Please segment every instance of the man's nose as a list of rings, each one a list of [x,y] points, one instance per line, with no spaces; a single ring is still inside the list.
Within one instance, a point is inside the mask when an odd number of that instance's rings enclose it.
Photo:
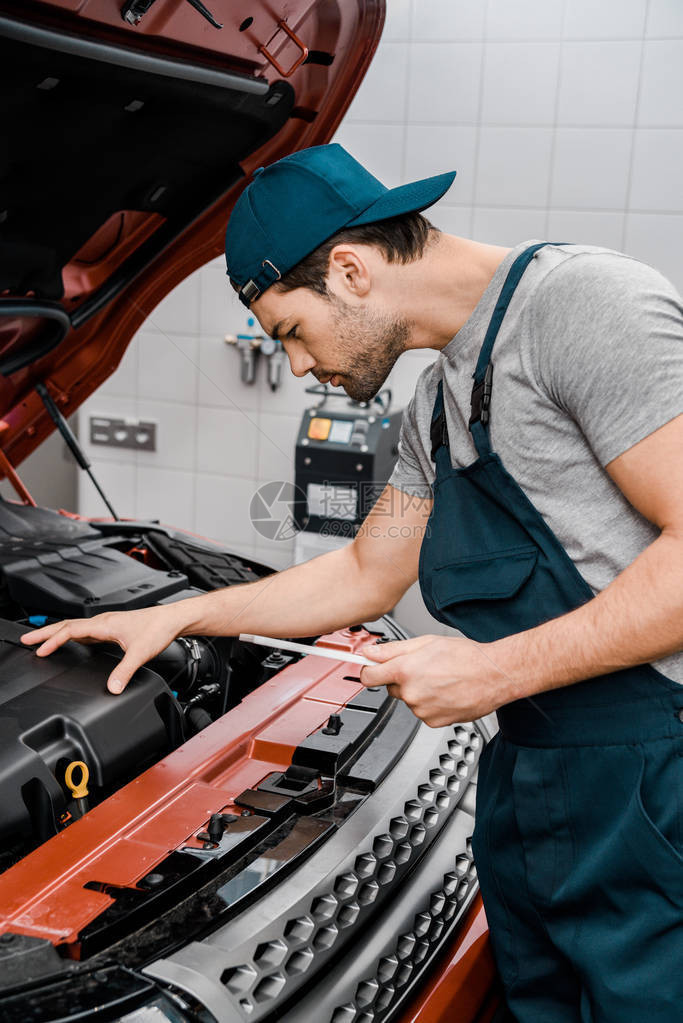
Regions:
[[[288,346],[288,356],[292,373],[297,377],[303,377],[315,367],[316,363],[313,357],[298,346],[292,348],[291,343]]]

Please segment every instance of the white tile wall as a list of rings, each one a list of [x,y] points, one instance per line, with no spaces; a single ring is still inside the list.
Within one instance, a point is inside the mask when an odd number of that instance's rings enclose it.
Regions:
[[[683,205],[683,129],[650,129],[642,128],[635,132],[630,204],[630,209],[679,212]]]
[[[157,519],[164,523],[175,526],[182,525],[192,520],[194,508],[195,477],[193,472],[138,465],[136,472],[136,517],[143,519]]]
[[[683,36],[683,4],[678,0],[649,0],[646,30],[647,38]]]
[[[561,34],[564,0],[489,0],[487,14],[487,35],[492,39],[498,40],[519,39],[531,40],[538,39],[556,39]]]
[[[293,480],[295,444],[302,416],[293,414],[281,414],[270,412],[262,412],[260,418],[260,430],[258,438],[258,450],[257,477],[261,480]]]
[[[364,120],[368,110],[373,112],[372,120],[377,120],[400,123],[404,120],[406,98],[408,87],[407,73],[409,52],[409,44],[401,42],[386,42],[378,49],[360,88],[349,109],[348,116],[350,120]]]
[[[624,250],[657,266],[682,288],[683,186],[683,1],[672,0],[388,0],[386,29],[373,64],[336,137],[389,187],[451,168],[459,171],[453,188],[428,214],[441,230],[508,246],[532,236],[583,242]],[[192,275],[160,303],[129,348],[119,369],[80,412],[81,433],[97,474],[121,514],[156,517],[227,542],[251,556],[284,568],[293,561],[293,541],[267,541],[249,523],[249,506],[256,488],[268,479],[293,479],[293,447],[301,413],[312,402],[304,389],[310,382],[286,374],[279,392],[268,390],[261,365],[259,383],[249,388],[240,381],[238,353],[224,344],[223,335],[247,330],[247,315],[229,286],[221,258]],[[87,444],[87,417],[94,413],[152,418],[159,423],[159,451],[134,455]],[[399,360],[388,381],[399,404],[405,404],[432,353],[410,353]],[[417,631],[436,630],[414,590],[403,602],[398,616]],[[90,482],[80,476],[80,510],[90,515],[106,513]]]
[[[619,250],[622,245],[625,217],[622,212],[605,212],[570,209],[550,209],[548,217],[547,237],[558,242],[575,242],[580,238],[582,243],[603,246]]]
[[[542,124],[551,125],[554,120],[560,60],[560,46],[559,42],[539,42],[491,43],[487,45],[483,85],[482,122],[489,124],[520,125]],[[501,80],[507,80],[507,88],[501,88]]]
[[[410,49],[409,73],[408,120],[425,123],[446,122],[476,123],[478,115],[483,46],[478,42],[462,43],[424,43],[414,42]]]
[[[550,171],[553,134],[552,128],[512,127],[495,127],[483,125],[480,130],[479,152],[477,174],[475,182],[475,203],[483,205],[518,206],[542,206],[546,203]]]
[[[521,239],[541,238],[545,235],[546,209],[530,209],[496,208],[479,206],[474,209],[472,237],[485,243],[513,246]]]
[[[412,37],[413,41],[445,41],[478,40],[484,37],[486,5],[470,0],[421,0],[413,4]],[[393,4],[390,0],[387,7],[391,11]]]
[[[256,456],[259,444],[259,434],[263,427],[258,416],[245,415],[241,410],[235,409],[207,408],[200,407],[197,426],[196,461],[196,471],[251,478],[255,475]],[[232,438],[234,443],[226,443],[227,438]]]
[[[552,207],[624,209],[627,195],[633,132],[629,130],[613,128],[558,128],[555,133],[555,143],[550,201]]]
[[[175,289],[168,294],[153,311],[149,318],[158,330],[173,334],[185,334],[196,337],[199,327],[199,291],[198,287],[199,273],[195,273],[184,282],[184,286]]]
[[[634,41],[566,42],[563,46],[558,108],[558,123],[568,125],[595,125],[608,126],[633,124],[635,113],[642,43]]]
[[[249,518],[249,509],[256,488],[254,479],[244,479],[228,475],[213,475],[202,473],[196,473],[196,482],[194,516],[196,532],[207,537],[219,539],[243,548],[253,548],[259,537]]]
[[[154,328],[141,335],[138,347],[138,368],[137,395],[146,398],[154,397],[173,402],[195,403],[197,398],[199,337],[196,327],[193,336],[184,336],[180,333],[174,333],[161,325],[153,313],[147,322]],[[186,291],[191,294],[197,291],[196,281],[190,281],[185,288],[176,288],[172,294],[176,298]]]
[[[672,126],[680,128],[683,124],[683,39],[648,40],[643,47],[643,61],[642,82],[638,110],[638,125],[658,127]]]
[[[221,265],[209,264],[200,271],[198,294],[199,294],[199,333],[202,337],[214,335],[220,339],[227,331],[226,323],[237,320],[242,327],[241,308],[238,298],[229,284],[224,261]]]
[[[567,0],[564,25],[564,36],[568,39],[602,39],[607,40],[636,38],[640,39],[643,34],[648,0],[572,0]]]
[[[412,4],[412,0],[393,0],[387,7],[383,38],[383,42],[398,41],[408,41],[410,37],[410,27]]]

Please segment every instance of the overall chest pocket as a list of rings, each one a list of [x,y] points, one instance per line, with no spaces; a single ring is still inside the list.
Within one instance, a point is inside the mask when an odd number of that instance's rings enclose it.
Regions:
[[[524,602],[522,592],[534,572],[538,558],[538,549],[533,543],[505,550],[462,558],[437,567],[433,571],[431,591],[434,604],[441,617],[473,639],[489,641],[527,627],[519,622],[527,617],[529,609],[520,608],[520,601]],[[530,594],[528,600],[534,603],[534,597]]]

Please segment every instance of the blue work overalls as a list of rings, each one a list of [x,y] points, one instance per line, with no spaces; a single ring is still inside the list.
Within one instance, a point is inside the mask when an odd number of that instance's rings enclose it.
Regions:
[[[522,1023],[674,1023],[683,1016],[683,688],[649,664],[615,672],[509,704],[498,711],[499,732],[483,753],[479,771],[474,851],[496,959],[513,1016]],[[487,642],[537,626],[590,600],[593,593],[550,528],[490,447],[488,425],[493,376],[491,356],[496,336],[517,283],[540,245],[525,250],[512,264],[484,339],[475,370],[470,427],[479,457],[464,469],[451,467],[440,382],[432,420],[432,457],[435,462],[434,503],[420,558],[420,586],[431,615],[477,641]]]

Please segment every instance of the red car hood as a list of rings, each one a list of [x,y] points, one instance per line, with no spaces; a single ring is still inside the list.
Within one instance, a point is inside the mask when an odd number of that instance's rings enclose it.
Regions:
[[[206,5],[223,28],[216,28],[186,0],[65,0],[0,2],[0,72],[6,157],[0,159],[0,409],[3,451],[17,465],[55,428],[34,386],[42,381],[65,415],[70,415],[116,368],[132,336],[159,301],[187,275],[222,252],[225,227],[231,208],[256,167],[331,138],[362,79],[378,43],[384,20],[385,0],[254,0],[248,4],[225,0],[207,0]]]

